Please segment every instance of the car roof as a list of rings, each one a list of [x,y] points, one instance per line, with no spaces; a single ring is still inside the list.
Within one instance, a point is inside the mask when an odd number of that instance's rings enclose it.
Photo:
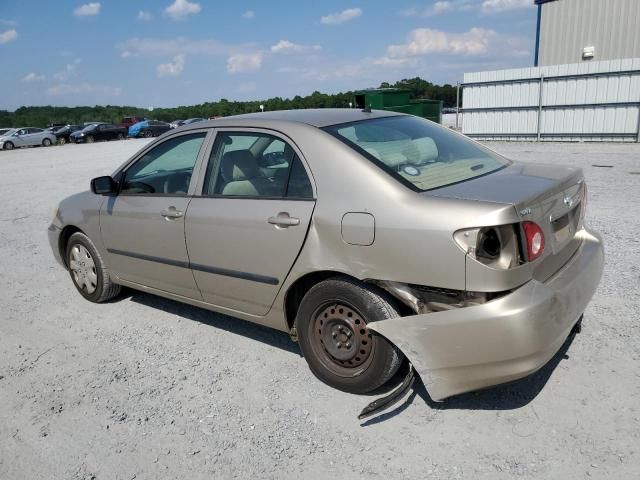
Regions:
[[[187,127],[198,128],[205,126],[234,126],[243,127],[260,126],[267,122],[273,121],[275,123],[281,122],[306,124],[319,128],[340,124],[376,118],[405,115],[401,113],[380,110],[364,111],[360,109],[334,108],[318,109],[280,110],[278,111],[258,112],[215,119],[188,125]]]

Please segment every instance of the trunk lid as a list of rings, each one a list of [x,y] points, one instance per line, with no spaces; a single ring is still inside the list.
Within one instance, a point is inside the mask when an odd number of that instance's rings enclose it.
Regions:
[[[545,237],[545,251],[542,257],[533,262],[533,277],[541,281],[546,280],[562,266],[573,255],[580,243],[574,238],[576,233],[581,227],[582,200],[585,186],[582,170],[578,168],[541,164],[512,163],[500,171],[457,184],[423,193],[429,196],[513,205],[521,221],[531,221],[537,223],[543,230]]]

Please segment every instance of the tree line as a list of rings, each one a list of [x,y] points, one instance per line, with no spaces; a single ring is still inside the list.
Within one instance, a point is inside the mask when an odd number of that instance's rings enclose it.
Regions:
[[[354,99],[355,91],[330,94],[314,91],[311,95],[286,98],[276,97],[259,101],[230,101],[224,98],[216,102],[208,102],[196,105],[167,108],[157,108],[152,111],[144,108],[129,106],[98,106],[60,107],[49,106],[21,107],[12,112],[0,109],[0,127],[38,126],[43,127],[53,123],[60,124],[79,124],[96,121],[118,123],[126,116],[140,116],[169,122],[178,119],[199,117],[203,118],[234,115],[259,111],[262,104],[266,111],[289,109],[322,108],[346,108]],[[392,84],[384,81],[379,88],[398,88],[410,90],[412,98],[442,100],[444,108],[455,106],[456,98],[456,87],[448,84],[437,85],[415,76],[415,78],[399,80]]]

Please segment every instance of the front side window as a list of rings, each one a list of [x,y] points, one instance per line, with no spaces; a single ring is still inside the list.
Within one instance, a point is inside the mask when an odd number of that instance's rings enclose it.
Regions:
[[[222,132],[217,135],[215,144],[209,161],[203,194],[210,196],[258,197],[273,198],[296,198],[305,199],[313,197],[312,186],[300,159],[291,146],[275,136],[258,133],[236,133]]]
[[[326,127],[327,131],[377,164],[404,184],[418,191],[425,191],[461,182],[491,173],[508,165],[509,161],[465,138],[433,123],[416,117],[405,115],[380,118]]]
[[[206,133],[201,132],[193,134],[179,136],[166,140],[149,151],[126,170],[120,194],[151,194],[186,195],[190,184],[192,172]]]

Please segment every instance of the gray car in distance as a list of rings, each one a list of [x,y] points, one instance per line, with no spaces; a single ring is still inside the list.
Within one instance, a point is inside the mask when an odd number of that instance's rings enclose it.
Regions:
[[[30,127],[22,127],[20,128],[10,129],[0,136],[0,149],[11,150],[15,148],[31,146],[50,146],[56,143],[57,140],[55,135],[50,132],[43,129]]]
[[[62,200],[48,232],[54,256],[67,269],[78,292],[93,303],[112,299],[126,286],[282,330],[297,341],[313,373],[325,383],[348,392],[367,393],[387,383],[404,363],[407,375],[394,393],[362,412],[366,416],[394,400],[411,385],[416,371],[433,400],[514,380],[535,372],[551,359],[577,325],[601,278],[604,260],[602,239],[585,225],[586,187],[582,171],[573,167],[516,163],[461,135],[417,117],[388,112],[347,109],[325,109],[259,113],[201,122],[174,129],[144,147],[111,175],[91,180],[91,190]]]

